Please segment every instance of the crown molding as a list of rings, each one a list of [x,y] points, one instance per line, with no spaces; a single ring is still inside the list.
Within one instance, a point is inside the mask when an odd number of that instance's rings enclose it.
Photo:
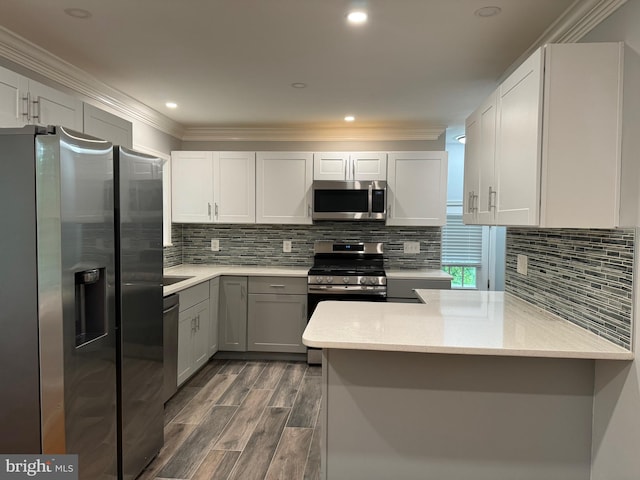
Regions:
[[[576,43],[610,15],[628,1],[626,0],[576,0],[528,49],[516,59],[499,79],[499,84],[540,46],[550,43]]]
[[[54,82],[75,92],[100,105],[104,105],[130,119],[139,121],[180,139],[185,129],[181,125],[138,101],[98,80],[80,69],[7,29],[0,25],[0,57],[23,69],[27,70]]]
[[[437,140],[446,130],[445,126],[427,126],[411,124],[402,125],[350,126],[312,126],[308,125],[300,126],[265,126],[257,127],[253,126],[237,127],[194,127],[186,128],[183,137],[183,141],[370,141]]]

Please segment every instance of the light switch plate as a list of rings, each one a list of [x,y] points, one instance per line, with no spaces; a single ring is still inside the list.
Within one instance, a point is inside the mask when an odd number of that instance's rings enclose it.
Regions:
[[[528,273],[528,258],[526,255],[518,254],[517,257],[517,271],[518,273],[526,276]]]
[[[404,243],[404,253],[407,254],[419,254],[420,252],[420,242],[408,241]]]
[[[292,241],[290,240],[284,240],[283,243],[283,252],[286,253],[291,253],[292,247]]]
[[[220,246],[219,239],[212,239],[211,242],[211,251],[212,251],[216,252],[220,250]]]

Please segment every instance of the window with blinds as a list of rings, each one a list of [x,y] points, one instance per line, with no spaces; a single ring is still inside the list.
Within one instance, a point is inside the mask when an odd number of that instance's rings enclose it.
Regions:
[[[462,206],[458,208],[448,208],[447,219],[447,224],[442,229],[442,257],[441,261],[443,266],[471,266],[480,267],[482,263],[482,245],[483,237],[482,226],[470,225],[464,225],[462,219]]]
[[[452,275],[452,288],[473,289],[478,289],[479,272],[482,266],[483,254],[483,226],[469,226],[462,223],[462,204],[449,204],[447,208],[447,223],[442,230],[442,269]]]

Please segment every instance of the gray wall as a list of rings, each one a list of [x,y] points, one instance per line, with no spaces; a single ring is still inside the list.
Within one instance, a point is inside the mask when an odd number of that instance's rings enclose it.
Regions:
[[[436,141],[332,141],[293,141],[289,142],[277,141],[186,141],[182,143],[182,150],[223,151],[295,151],[299,152],[346,151],[436,151],[445,150],[445,134],[442,134]]]
[[[640,444],[640,366],[637,359],[629,363],[599,361],[596,365],[596,383],[595,387],[592,464],[592,480],[618,480],[637,479],[640,471],[640,456],[637,449]],[[640,0],[630,0],[582,40],[595,42],[610,41],[625,41],[636,53],[640,52]],[[634,318],[632,345],[637,346],[640,341],[640,333],[635,323],[638,318]],[[638,300],[640,296],[640,282],[635,281],[634,315],[638,309]],[[629,86],[640,94],[637,84]],[[637,273],[638,255],[636,255],[635,266]]]

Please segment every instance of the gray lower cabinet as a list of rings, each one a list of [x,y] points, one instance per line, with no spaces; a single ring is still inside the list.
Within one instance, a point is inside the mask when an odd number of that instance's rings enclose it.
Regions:
[[[209,344],[209,353],[211,357],[218,351],[219,347],[218,343],[219,333],[219,312],[219,298],[220,296],[219,291],[220,279],[216,278],[210,281],[210,292],[209,296],[210,312]]]
[[[177,381],[179,386],[201,367],[205,364],[209,357],[209,328],[210,324],[209,305],[209,281],[179,292],[180,302],[178,324],[178,347],[177,370]]]
[[[421,303],[415,294],[414,289],[451,289],[451,280],[417,278],[413,279],[399,279],[387,278],[387,301],[399,303]]]
[[[233,276],[224,276],[220,278],[219,296],[219,310],[218,308],[219,336],[218,341],[220,351],[239,351],[243,352],[247,350],[247,277]]]
[[[307,321],[307,283],[306,278],[262,277],[250,277],[249,282],[248,311],[247,338],[249,351],[296,353],[306,353],[306,347],[302,342],[302,337]]]

